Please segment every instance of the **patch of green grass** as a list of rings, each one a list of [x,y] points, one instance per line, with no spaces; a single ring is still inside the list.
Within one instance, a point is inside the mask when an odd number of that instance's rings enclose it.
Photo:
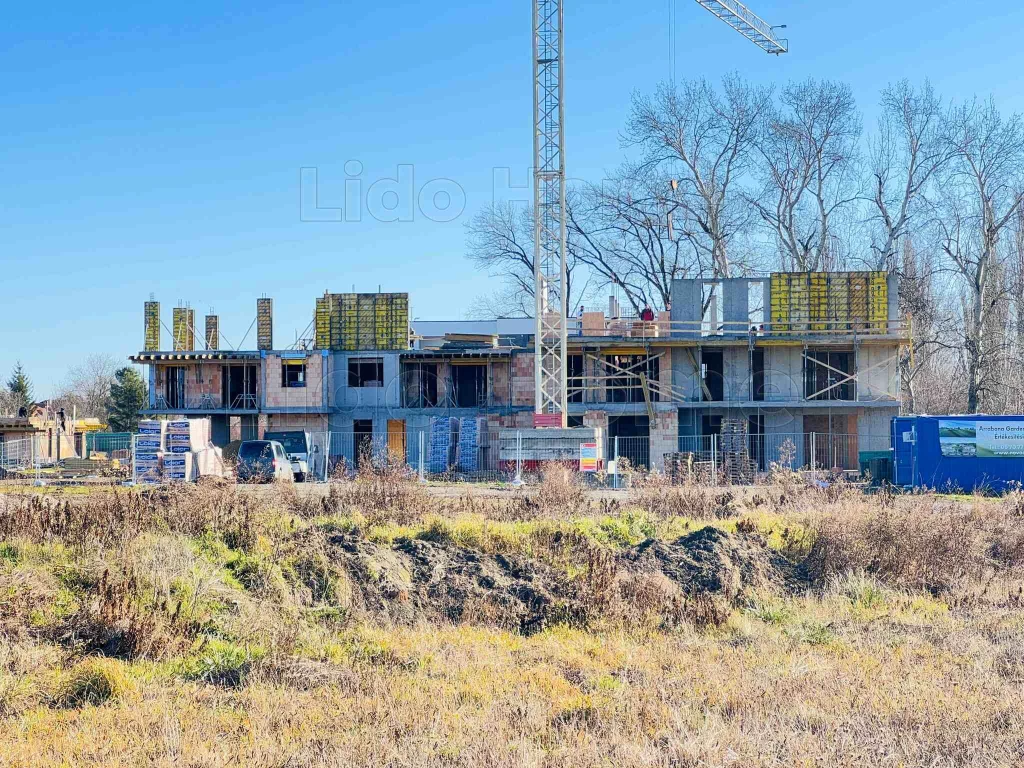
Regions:
[[[66,587],[61,586],[49,601],[45,608],[38,608],[31,611],[29,617],[29,623],[33,628],[41,629],[55,625],[73,615],[79,609],[79,601],[75,593]]]
[[[258,646],[240,645],[224,639],[204,637],[198,649],[188,657],[178,662],[176,666],[178,675],[187,680],[204,682],[231,687],[237,687],[243,685],[254,664],[266,656],[266,650]]]
[[[828,624],[805,620],[798,624],[788,626],[784,631],[787,636],[794,640],[814,646],[822,646],[831,645],[836,639]]]
[[[755,600],[744,609],[744,613],[765,623],[775,626],[783,626],[789,623],[793,618],[793,611],[788,606],[783,603]]]
[[[229,547],[220,536],[208,531],[196,538],[190,540],[190,544],[195,554],[215,564],[223,566],[239,555],[237,551]]]
[[[836,580],[833,585],[834,590],[848,599],[855,608],[869,610],[880,610],[889,607],[888,591],[874,579],[862,573],[852,573]]]
[[[240,553],[228,563],[228,568],[238,583],[248,591],[260,597],[282,599],[288,592],[288,584],[279,565],[259,555],[249,555]]]
[[[316,517],[310,520],[310,525],[320,527],[326,534],[354,534],[358,532],[365,523],[365,519],[360,515],[331,515],[327,516]]]

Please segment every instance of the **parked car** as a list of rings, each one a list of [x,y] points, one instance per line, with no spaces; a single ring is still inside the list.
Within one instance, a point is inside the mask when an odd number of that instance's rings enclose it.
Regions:
[[[293,482],[292,466],[281,443],[273,440],[251,440],[242,442],[238,449],[237,478],[239,482],[271,482],[280,481]]]
[[[310,433],[298,430],[296,431],[283,431],[267,432],[264,436],[265,440],[276,441],[282,444],[290,460],[295,481],[304,482],[310,475],[310,461],[313,456],[319,453],[319,446],[313,445]]]

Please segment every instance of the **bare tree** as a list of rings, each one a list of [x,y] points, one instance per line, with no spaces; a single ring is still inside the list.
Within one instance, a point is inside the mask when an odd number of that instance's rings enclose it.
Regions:
[[[998,364],[1007,350],[1004,337],[998,330],[994,315],[1008,294],[999,247],[1003,232],[1014,219],[1024,199],[1024,123],[1017,113],[1004,120],[991,99],[981,103],[977,99],[950,109],[943,126],[943,138],[953,158],[941,185],[944,203],[938,225],[942,233],[943,249],[954,272],[960,277],[963,294],[962,340],[968,412],[976,412],[987,394],[991,393]]]
[[[71,368],[59,389],[59,393],[55,399],[59,406],[64,408],[69,417],[73,410],[80,417],[94,417],[102,420],[106,418],[111,385],[115,373],[120,366],[117,360],[109,354],[93,354],[86,358],[82,363]]]
[[[766,113],[756,140],[760,156],[758,165],[761,187],[757,194],[747,196],[775,237],[783,258],[783,267],[798,270],[836,269],[844,259],[843,240],[839,237],[835,219],[850,209],[860,195],[858,176],[861,121],[849,84],[809,79],[803,82],[788,84],[780,96],[780,107]]]
[[[591,185],[582,191],[570,225],[579,259],[588,265],[597,284],[618,288],[637,314],[646,306],[664,309],[670,306],[673,280],[687,276],[698,267],[699,257],[677,229],[673,230],[673,216],[679,212],[679,203],[671,198],[671,189],[658,190],[656,184],[625,165],[618,174],[606,180],[601,186]]]
[[[950,158],[950,145],[941,139],[941,102],[927,81],[917,90],[905,79],[883,90],[880,104],[882,112],[878,120],[878,133],[871,145],[871,203],[877,229],[871,246],[874,257],[870,266],[874,269],[896,269],[899,265],[899,244],[911,234],[912,221],[922,206],[922,198],[929,183]]]
[[[681,234],[717,275],[730,276],[730,242],[749,222],[749,208],[743,204],[738,188],[753,159],[756,132],[770,106],[770,91],[747,83],[736,74],[723,79],[721,93],[705,79],[684,82],[680,87],[660,85],[653,97],[634,94],[632,108],[623,136],[623,146],[640,148],[643,157],[633,173],[669,192],[671,182],[676,182],[671,190]]]
[[[534,224],[532,208],[511,202],[498,202],[490,205],[478,212],[467,225],[467,258],[481,270],[502,280],[502,286],[495,293],[476,299],[469,311],[474,317],[531,317],[535,312],[534,239]],[[575,245],[576,234],[570,225],[567,235],[567,266],[566,307],[571,308],[585,295],[588,281]],[[567,195],[567,219],[572,221],[576,194]]]

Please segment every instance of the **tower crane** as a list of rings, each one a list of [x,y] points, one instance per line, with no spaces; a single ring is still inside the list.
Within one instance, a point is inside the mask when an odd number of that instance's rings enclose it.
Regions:
[[[534,85],[533,113],[534,131],[534,261],[536,334],[535,339],[535,426],[566,426],[567,408],[567,290],[565,200],[566,192],[564,117],[563,0],[533,0],[533,63]],[[704,8],[768,53],[777,55],[788,52],[788,42],[774,34],[777,27],[772,27],[737,0],[695,0]]]

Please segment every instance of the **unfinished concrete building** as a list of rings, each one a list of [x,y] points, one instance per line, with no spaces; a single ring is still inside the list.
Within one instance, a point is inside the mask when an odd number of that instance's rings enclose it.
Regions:
[[[766,278],[676,281],[671,310],[641,319],[622,312],[615,303],[571,318],[568,363],[569,425],[599,427],[607,441],[604,456],[623,455],[635,464],[664,469],[667,456],[683,453],[700,456],[721,447],[716,441],[723,431],[742,441],[753,467],[764,470],[773,462],[855,469],[859,453],[886,447],[889,421],[899,410],[898,355],[909,339],[898,315],[896,281],[882,273],[777,273]],[[214,443],[256,437],[267,430],[298,429],[332,434],[331,453],[353,458],[362,442],[375,439],[415,460],[420,437],[435,417],[481,418],[487,430],[532,426],[535,381],[532,320],[409,322],[406,294],[327,294],[317,299],[311,334],[292,349],[144,351],[131,360],[150,367],[150,415],[207,415],[212,418]],[[154,343],[152,301],[147,307],[147,347]],[[260,306],[264,331],[271,330],[268,300]]]

